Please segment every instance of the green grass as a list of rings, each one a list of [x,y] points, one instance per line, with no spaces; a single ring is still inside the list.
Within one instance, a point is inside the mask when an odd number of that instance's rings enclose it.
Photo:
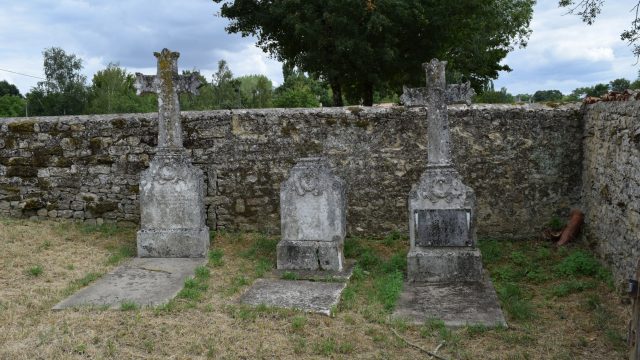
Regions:
[[[306,317],[304,316],[295,316],[291,321],[291,326],[294,331],[298,331],[302,329],[305,325],[307,321]]]
[[[269,260],[274,258],[276,252],[276,248],[279,238],[267,236],[266,234],[258,234],[256,238],[249,248],[241,253],[240,255],[245,258],[253,260],[257,260],[262,259]]]
[[[140,307],[138,304],[133,301],[128,300],[122,302],[120,308],[121,311],[134,311],[139,309]]]
[[[210,251],[209,252],[209,262],[212,266],[217,267],[221,267],[224,263],[223,257],[223,253],[221,249],[214,249]]]
[[[281,278],[284,280],[297,280],[298,278],[297,274],[296,274],[292,272],[286,271],[282,274]]]
[[[27,274],[33,277],[38,277],[43,274],[44,270],[42,266],[40,265],[36,265],[27,269]]]
[[[107,265],[116,265],[125,259],[133,257],[136,255],[136,250],[133,244],[126,244],[128,245],[123,245],[118,248],[110,254],[110,255],[107,259]]]

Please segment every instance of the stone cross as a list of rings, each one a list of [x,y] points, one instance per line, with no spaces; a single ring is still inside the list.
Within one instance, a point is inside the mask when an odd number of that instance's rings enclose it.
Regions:
[[[177,52],[173,52],[165,48],[160,53],[154,52],[155,57],[158,59],[157,64],[157,75],[144,75],[140,73],[136,73],[136,84],[137,94],[154,93],[158,94],[159,117],[158,122],[158,148],[163,149],[183,149],[182,130],[180,119],[180,110],[178,92],[185,92],[197,95],[201,83],[196,72],[186,76],[178,75],[178,71],[177,60],[180,54]]]
[[[422,64],[426,74],[427,86],[423,88],[405,88],[400,100],[406,107],[425,106],[429,109],[427,113],[428,128],[428,165],[451,165],[451,155],[450,134],[447,107],[448,104],[462,103],[471,104],[471,98],[475,93],[469,82],[462,84],[446,85],[445,75],[446,61],[440,61],[433,58],[430,62]]]

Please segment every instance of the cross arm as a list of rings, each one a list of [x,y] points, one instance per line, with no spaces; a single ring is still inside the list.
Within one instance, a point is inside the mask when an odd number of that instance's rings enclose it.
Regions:
[[[456,104],[463,103],[471,106],[472,97],[476,94],[471,86],[470,81],[466,83],[460,84],[447,85],[445,93],[446,104]],[[422,88],[413,88],[403,87],[403,93],[399,101],[406,106],[426,106],[428,97],[429,97],[428,88],[424,87]]]
[[[204,85],[199,78],[199,73],[195,72],[197,73],[192,73],[188,75],[179,76],[177,83],[177,92],[181,92],[188,93],[195,95],[199,95],[199,88]]]
[[[150,93],[157,93],[158,91],[156,80],[156,75],[144,75],[140,73],[136,73],[136,81],[134,85],[137,91],[137,95],[140,95]]]

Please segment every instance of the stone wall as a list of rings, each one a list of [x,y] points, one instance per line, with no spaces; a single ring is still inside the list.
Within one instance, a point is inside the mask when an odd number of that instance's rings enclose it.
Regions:
[[[586,236],[612,268],[618,284],[629,278],[635,278],[636,263],[640,258],[640,101],[606,102],[587,106],[585,120],[583,187],[583,207],[586,212]]]
[[[185,146],[191,150],[194,162],[206,173],[208,225],[212,228],[236,228],[279,232],[279,187],[297,157],[325,154],[335,167],[335,173],[346,181],[348,189],[348,220],[350,234],[382,234],[391,230],[407,231],[407,198],[410,187],[417,181],[426,164],[426,108],[352,108],[183,112]],[[90,222],[115,221],[137,222],[139,218],[138,197],[139,172],[148,165],[156,144],[157,126],[155,114],[114,115],[0,119],[0,215],[23,217],[73,218]],[[462,105],[450,107],[454,159],[466,183],[477,191],[479,236],[523,238],[536,236],[553,214],[566,214],[569,208],[580,202],[583,118],[577,105],[554,108],[539,106]]]

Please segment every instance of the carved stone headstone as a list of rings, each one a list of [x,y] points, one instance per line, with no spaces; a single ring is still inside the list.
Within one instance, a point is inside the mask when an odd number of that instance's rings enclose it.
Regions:
[[[154,76],[136,74],[137,78],[136,86],[138,93],[157,93],[159,108],[158,131],[158,147],[149,168],[141,173],[140,186],[141,229],[137,233],[138,257],[205,257],[209,244],[209,228],[205,225],[204,192],[204,178],[202,170],[192,165],[189,155],[183,147],[178,92],[190,92],[196,94],[200,83],[195,73],[187,77],[178,75],[177,60],[180,54],[164,49],[159,53],[154,53],[158,61],[158,73]]]
[[[460,176],[453,166],[451,160],[451,147],[447,106],[450,102],[469,101],[472,94],[469,85],[456,85],[447,87],[445,81],[445,62],[434,60],[423,65],[427,76],[427,87],[407,92],[403,96],[406,103],[427,107],[428,137],[428,164],[418,183],[413,186],[409,195],[409,210],[410,250],[408,256],[408,281],[424,282],[478,281],[482,279],[482,266],[480,253],[476,246],[475,196],[473,190],[464,185]],[[419,101],[415,99],[418,93]]]
[[[344,267],[343,245],[346,232],[346,194],[344,181],[333,174],[326,159],[322,158],[303,158],[293,167],[287,180],[281,184],[280,199],[281,225],[282,238],[277,247],[277,268],[287,270],[319,270],[342,271]]]

